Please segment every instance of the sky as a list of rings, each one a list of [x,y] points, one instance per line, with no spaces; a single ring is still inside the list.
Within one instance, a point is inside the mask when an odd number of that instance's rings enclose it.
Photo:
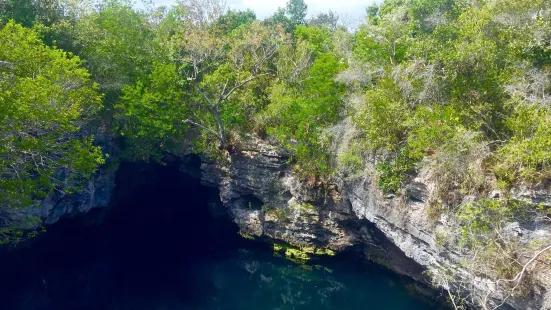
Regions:
[[[337,13],[344,19],[349,19],[349,22],[356,22],[365,16],[365,8],[377,0],[304,0],[308,6],[308,11],[310,15],[331,10]],[[239,10],[251,9],[256,13],[258,19],[263,19],[271,15],[276,11],[278,7],[284,7],[287,1],[288,0],[226,0],[228,8]],[[175,0],[152,0],[158,5],[171,5]]]

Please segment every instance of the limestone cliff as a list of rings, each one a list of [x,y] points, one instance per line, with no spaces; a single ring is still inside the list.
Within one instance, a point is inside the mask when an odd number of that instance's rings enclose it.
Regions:
[[[285,152],[261,141],[257,141],[251,150],[232,155],[225,165],[205,160],[202,165],[202,180],[205,185],[219,187],[221,200],[230,210],[234,220],[245,234],[283,241],[300,248],[327,248],[337,252],[349,249],[360,249],[366,257],[393,270],[423,282],[427,280],[424,271],[444,266],[460,270],[463,257],[461,251],[449,241],[459,235],[459,225],[453,217],[443,214],[436,221],[427,215],[429,193],[433,186],[421,176],[414,179],[406,188],[404,196],[383,195],[373,180],[374,172],[359,177],[347,178],[340,176],[334,177],[334,184],[323,187],[301,182],[286,163],[288,158]],[[509,298],[502,308],[527,309],[551,309],[548,303],[551,280],[548,275],[540,275],[528,296],[519,298]],[[504,297],[503,292],[484,284],[485,279],[474,275],[478,290],[475,294],[487,297],[491,306],[492,299],[499,300]],[[551,205],[551,197],[545,192],[516,191],[516,198],[534,203]],[[551,231],[538,227],[520,227],[512,223],[517,229],[516,233],[524,236],[529,241],[531,234],[551,236]]]
[[[383,195],[373,180],[373,174],[368,173],[353,177],[335,176],[331,185],[308,184],[299,180],[288,164],[288,153],[263,141],[256,139],[248,149],[230,155],[223,161],[214,161],[203,158],[199,177],[205,186],[218,188],[221,200],[244,235],[267,239],[271,242],[280,242],[315,253],[354,251],[399,273],[409,276],[422,283],[428,284],[428,277],[424,272],[431,268],[446,266],[461,270],[462,252],[444,240],[452,238],[458,234],[458,223],[444,214],[436,221],[427,217],[428,199],[432,185],[420,177],[414,179],[406,188],[403,196]],[[55,195],[44,200],[41,207],[27,214],[40,216],[48,224],[54,223],[63,216],[70,216],[108,205],[114,185],[115,170],[105,170],[99,172],[82,193],[71,196]],[[527,298],[509,298],[503,308],[524,309],[551,309],[548,303],[549,275],[541,275]],[[518,199],[551,206],[551,198],[547,192],[516,191]],[[551,235],[548,230],[516,226],[512,223],[516,233],[529,239],[532,234]],[[483,278],[474,277],[480,282],[480,291],[476,294],[488,295],[490,299],[502,298],[503,291],[489,289]],[[181,170],[186,173],[190,173],[187,161],[183,159]],[[184,153],[178,156],[184,159],[189,155]],[[20,217],[26,214],[13,214]]]

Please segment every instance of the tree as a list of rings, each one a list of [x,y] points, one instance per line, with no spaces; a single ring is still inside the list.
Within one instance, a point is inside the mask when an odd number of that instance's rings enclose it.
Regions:
[[[372,4],[366,8],[366,17],[367,19],[372,21],[373,20],[377,17],[379,9],[379,5],[378,5],[375,3]]]
[[[221,16],[216,23],[222,30],[226,34],[228,34],[239,27],[247,24],[257,19],[255,13],[249,9],[245,11],[238,11],[228,10],[227,13]]]
[[[305,0],[289,0],[289,1],[286,6],[286,12],[292,25],[297,26],[306,24],[307,6],[304,1]]]
[[[283,8],[279,7],[277,11],[270,17],[265,20],[265,24],[270,25],[275,25],[280,24],[286,26],[290,24],[289,18],[286,15],[286,10]]]
[[[12,19],[26,27],[31,27],[36,23],[40,23],[50,25],[62,18],[62,2],[55,0],[5,0],[0,3],[0,24],[5,23]]]
[[[327,13],[320,13],[316,16],[308,20],[308,25],[311,26],[322,27],[326,27],[330,29],[332,31],[336,31],[339,19],[339,18],[338,14],[337,14],[332,11],[328,11]]]
[[[457,19],[462,10],[466,5],[466,1],[460,0],[415,0],[411,2],[411,8],[412,16],[418,29],[425,32],[432,32],[436,27],[445,25]]]
[[[183,91],[176,64],[168,62],[155,62],[151,73],[141,78],[133,85],[126,86],[122,90],[122,95],[115,107],[115,118],[118,131],[123,138],[124,146],[123,156],[126,158],[144,160],[161,160],[164,152],[174,151],[184,138],[186,127],[180,122],[189,115],[189,108],[184,103],[190,100],[189,91]]]
[[[302,70],[297,70],[298,76],[292,81],[287,80],[278,82],[271,88],[270,103],[264,110],[262,114],[262,120],[266,125],[268,133],[272,134],[287,148],[292,150],[297,170],[303,176],[328,176],[332,170],[330,153],[323,132],[326,128],[338,120],[344,91],[344,86],[334,81],[335,76],[344,66],[332,52],[331,39],[331,34],[327,28],[300,26],[295,30],[296,43],[291,51],[295,56],[281,57],[292,59],[297,63],[301,63]]]
[[[149,71],[155,51],[152,45],[155,39],[152,29],[148,27],[147,18],[144,14],[137,12],[128,4],[122,1],[107,0],[100,2],[99,9],[79,18],[74,27],[74,39],[77,46],[79,56],[86,60],[85,64],[104,92],[119,92],[124,86],[134,84],[139,77],[143,76]]]
[[[77,57],[72,57],[61,51],[47,47],[40,40],[36,33],[10,21],[0,31],[0,173],[0,212],[27,206],[53,192],[71,193],[80,188],[104,161],[101,149],[93,144],[93,137],[87,133],[87,121],[101,106],[101,98],[96,85],[91,82],[87,71],[81,67],[81,60]]]
[[[372,7],[368,10],[369,16],[367,23],[361,26],[357,35],[365,46],[376,49],[374,54],[384,53],[390,64],[400,61],[405,52],[405,48],[408,44],[410,40],[411,28],[408,22],[408,8],[404,6],[398,6],[391,9],[387,7],[378,9],[375,16],[375,11]],[[369,58],[373,59],[378,56],[369,55]]]
[[[471,305],[485,309],[499,309],[512,298],[523,299],[537,285],[547,285],[548,261],[550,253],[549,236],[533,236],[526,242],[524,233],[511,232],[512,223],[530,224],[545,229],[549,228],[548,209],[520,199],[511,194],[518,188],[547,189],[551,179],[551,115],[549,108],[551,88],[548,63],[551,13],[549,1],[535,0],[465,1],[459,0],[387,0],[379,7],[374,5],[368,9],[368,19],[355,36],[353,60],[369,68],[362,73],[370,77],[357,91],[365,100],[351,105],[351,115],[355,123],[357,145],[364,147],[358,157],[361,164],[367,158],[375,161],[379,187],[385,192],[400,193],[415,174],[435,186],[427,199],[427,215],[435,224],[445,217],[458,222],[460,233],[447,236],[435,235],[438,244],[461,253],[461,264],[439,265],[430,272],[435,283],[448,291],[450,299],[456,309],[464,309]],[[488,198],[493,191],[499,191],[499,198]]]
[[[224,109],[231,97],[256,80],[276,76],[278,71],[274,65],[280,46],[286,43],[287,38],[280,27],[267,27],[257,21],[253,21],[246,25],[239,27],[227,36],[222,35],[217,31],[215,23],[218,19],[213,16],[222,11],[215,0],[200,9],[194,8],[192,1],[182,2],[183,22],[182,29],[172,40],[172,45],[175,52],[182,76],[187,82],[192,84],[197,93],[196,101],[203,101],[202,105],[194,102],[195,118],[183,120],[187,124],[197,127],[217,139],[221,148],[226,147],[227,143],[226,129],[224,125]],[[214,117],[216,130],[209,125],[212,121],[209,117]],[[203,11],[203,8],[216,8],[211,12]],[[203,13],[195,15],[195,11]]]
[[[285,8],[279,8],[270,18],[266,19],[265,23],[269,25],[274,25],[279,24],[283,25],[288,33],[292,33],[298,25],[306,25],[307,6],[303,0],[289,0],[287,3]]]

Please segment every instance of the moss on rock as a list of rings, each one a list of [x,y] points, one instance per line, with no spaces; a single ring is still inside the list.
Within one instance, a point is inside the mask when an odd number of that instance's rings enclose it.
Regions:
[[[314,246],[302,247],[297,247],[276,243],[274,243],[273,246],[274,254],[279,255],[284,255],[284,257],[292,261],[299,263],[304,263],[310,260],[314,256],[325,255],[329,256],[333,256],[336,254],[333,250],[326,248],[318,248]]]

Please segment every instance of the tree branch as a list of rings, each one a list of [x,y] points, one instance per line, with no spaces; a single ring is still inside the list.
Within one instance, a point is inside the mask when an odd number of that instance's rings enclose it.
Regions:
[[[211,107],[215,107],[216,105],[212,103],[212,102],[206,95],[199,86],[197,82],[197,81],[194,80],[194,83],[198,91],[202,96],[210,105]]]
[[[224,100],[224,95],[226,91],[229,81],[229,79],[227,79],[220,95],[218,100],[217,101],[216,106],[218,106],[221,102],[222,101]]]
[[[257,79],[264,76],[273,75],[270,73],[265,73],[261,74],[252,76],[240,83],[236,85],[225,95],[224,96],[223,100],[227,100],[231,94],[248,83]]]
[[[224,142],[220,136],[219,135],[219,134],[205,126],[201,124],[194,122],[189,119],[187,119],[183,121],[183,123],[195,126],[200,128],[215,136],[220,142],[224,143]]]
[[[521,271],[512,279],[500,279],[496,281],[496,283],[499,287],[499,282],[516,282],[515,286],[511,289],[510,294],[506,297],[503,300],[501,304],[491,309],[493,310],[497,309],[503,305],[513,294],[514,292],[520,284],[526,272],[527,268],[545,252],[551,250],[551,245],[549,245],[538,252],[525,264],[524,265]]]

